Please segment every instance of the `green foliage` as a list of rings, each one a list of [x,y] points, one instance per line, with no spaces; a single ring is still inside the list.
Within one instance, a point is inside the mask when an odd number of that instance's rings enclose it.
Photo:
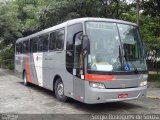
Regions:
[[[1,53],[0,59],[2,63],[8,66],[8,64],[12,62],[5,63],[4,60],[7,59],[3,56],[5,53],[9,60],[13,59],[14,47],[15,42],[17,38],[29,35],[33,33],[41,30],[55,25],[67,20],[75,18],[84,17],[99,17],[119,19],[125,20],[133,22],[136,22],[136,3],[133,1],[130,5],[127,1],[129,0],[11,0],[0,4],[0,49]],[[142,0],[140,3],[141,12],[140,15],[140,28],[144,41],[147,43],[149,52],[148,51],[148,56],[151,56],[153,63],[157,62],[157,58],[160,57],[160,4],[159,0]],[[12,68],[12,64],[7,68]]]
[[[159,89],[160,87],[160,74],[149,74],[148,81],[151,82],[156,82],[156,85]]]
[[[149,74],[148,81],[154,81],[152,82],[156,81],[160,82],[160,74]]]
[[[160,69],[160,68],[158,68],[158,59],[156,58],[160,58],[160,1],[158,0],[150,0],[148,1],[142,1],[141,6],[143,9],[143,13],[141,15],[141,32],[143,36],[144,41],[147,43],[148,47],[148,55],[150,60],[152,64],[152,66],[150,66],[158,69]]]
[[[3,67],[9,69],[14,69],[14,52],[13,48],[6,48],[0,51],[0,63],[1,67]]]
[[[1,45],[6,46],[12,44],[14,44],[16,39],[22,36],[21,32],[20,28],[21,30],[21,23],[20,25],[21,21],[17,18],[18,7],[17,5],[11,2],[7,2],[9,3],[1,4],[0,7],[0,41]]]
[[[59,1],[57,0],[53,0],[50,4],[39,11],[39,23],[40,29],[43,29],[47,27],[52,26],[56,24],[60,23],[69,19],[71,19],[81,17],[101,17],[116,18],[120,18],[121,15],[128,10],[128,6],[126,6],[126,2],[125,0],[121,1],[117,0],[63,0]]]

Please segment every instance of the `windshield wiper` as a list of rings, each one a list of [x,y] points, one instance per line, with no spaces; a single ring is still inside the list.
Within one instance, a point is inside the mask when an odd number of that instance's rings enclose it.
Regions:
[[[124,66],[122,55],[121,51],[121,47],[119,45],[119,59],[122,67],[123,66]],[[122,68],[123,70],[123,67]]]

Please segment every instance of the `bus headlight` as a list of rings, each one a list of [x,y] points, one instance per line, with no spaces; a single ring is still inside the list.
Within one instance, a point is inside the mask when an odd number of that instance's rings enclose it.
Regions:
[[[142,81],[144,82],[141,82],[139,86],[142,87],[147,85],[147,81]]]
[[[105,89],[105,85],[103,83],[95,82],[89,82],[90,86],[94,88]]]

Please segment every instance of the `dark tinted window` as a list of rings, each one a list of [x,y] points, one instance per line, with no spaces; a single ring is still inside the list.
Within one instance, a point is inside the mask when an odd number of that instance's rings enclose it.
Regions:
[[[38,47],[38,51],[48,51],[48,35],[46,34],[47,35],[40,36],[39,39]]]
[[[50,50],[62,50],[63,49],[64,41],[64,37],[65,39],[64,35],[65,37],[64,33],[65,35],[64,30],[59,30],[52,32],[50,35],[50,46],[49,44],[50,48],[49,46]]]
[[[23,53],[29,53],[30,52],[29,47],[29,41],[24,41],[23,44]]]
[[[56,49],[59,50],[63,49],[64,41],[64,30],[59,30],[61,31],[56,31],[56,37],[57,35],[56,40]]]
[[[16,43],[16,54],[21,54],[23,50],[23,47],[22,42],[20,43]]]
[[[73,74],[73,68],[76,68],[76,74],[79,78],[80,73],[79,73],[80,71],[83,67],[83,60],[81,52],[82,54],[82,40],[79,38],[81,38],[83,33],[83,29],[82,24],[78,23],[80,24],[76,24],[69,26],[68,25],[67,34],[67,42],[66,51],[67,49],[66,56],[66,67],[68,71],[72,74]]]
[[[19,43],[20,47],[20,53],[23,53],[23,43],[21,43],[23,42]]]
[[[31,52],[37,52],[38,50],[38,38],[34,38],[30,40],[31,44]]]
[[[83,32],[82,31],[77,33],[76,33],[74,37],[74,43],[75,41],[74,46],[74,68],[79,69],[79,68],[83,68],[83,60],[82,56],[83,58],[82,51],[82,38],[81,40]],[[78,70],[77,72],[79,72]]]
[[[67,48],[65,49],[69,50],[73,50],[73,41],[75,36],[79,33],[83,31],[82,23],[81,25],[80,23],[78,24],[72,25],[68,27],[67,32],[68,30],[67,35]]]
[[[19,52],[19,45],[20,44],[16,43],[16,54],[20,53]]]
[[[50,50],[55,50],[56,46],[56,32],[52,32],[50,35],[50,46],[49,44]]]

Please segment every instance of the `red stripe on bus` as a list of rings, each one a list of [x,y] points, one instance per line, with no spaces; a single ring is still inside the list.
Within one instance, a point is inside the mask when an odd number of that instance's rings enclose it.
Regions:
[[[32,82],[31,79],[30,70],[29,69],[29,65],[28,58],[26,58],[26,64],[25,65],[27,77],[28,82]]]
[[[99,80],[108,81],[113,80],[113,77],[115,76],[111,75],[104,75],[90,74],[85,74],[85,80],[92,80],[90,81],[94,80],[92,81],[97,80],[98,81]]]

